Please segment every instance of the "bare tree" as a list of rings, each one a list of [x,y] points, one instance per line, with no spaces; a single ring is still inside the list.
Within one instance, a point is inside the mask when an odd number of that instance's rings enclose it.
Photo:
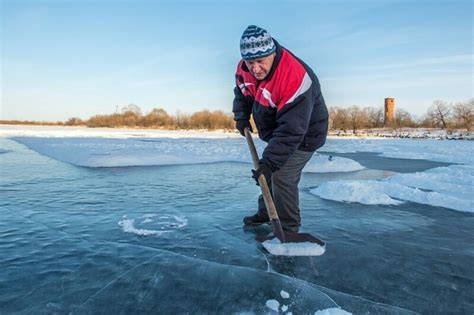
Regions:
[[[341,108],[337,107],[331,107],[330,109],[329,116],[331,120],[332,129],[335,129],[344,130],[344,131],[349,128],[349,119],[348,110],[346,109]]]
[[[368,120],[368,124],[370,128],[378,128],[383,127],[384,123],[384,109],[380,107],[381,108],[368,108],[367,110]]]
[[[183,129],[188,129],[191,127],[190,116],[189,114],[183,113],[179,110],[178,110],[175,117],[176,124],[178,128]]]
[[[72,117],[68,119],[69,120],[64,123],[64,124],[68,126],[72,126],[83,125],[84,123],[80,118],[76,117]]]
[[[353,106],[348,110],[350,124],[352,129],[355,134],[357,130],[358,129],[362,128],[367,125],[367,118],[363,110],[362,110],[357,106]]]
[[[432,122],[435,126],[439,126],[444,129],[446,129],[449,123],[449,121],[451,117],[451,109],[447,103],[447,102],[440,100],[435,100],[432,105],[429,109],[427,115],[428,120]]]
[[[132,103],[127,105],[123,107],[122,106],[121,112],[124,114],[128,112],[134,113],[135,115],[140,116],[142,115],[142,111],[140,107]]]
[[[453,115],[456,120],[457,120],[459,127],[464,128],[465,128],[469,131],[473,129],[474,117],[474,98],[473,98],[464,103],[461,102],[456,104],[453,108]]]
[[[406,127],[411,127],[415,124],[410,113],[404,109],[398,108],[395,113],[394,122],[397,128]]]

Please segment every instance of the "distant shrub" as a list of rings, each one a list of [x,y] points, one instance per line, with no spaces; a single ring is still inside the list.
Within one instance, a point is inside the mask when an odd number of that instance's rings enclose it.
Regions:
[[[123,127],[165,128],[168,129],[205,129],[209,130],[222,129],[229,130],[234,128],[234,123],[232,115],[219,111],[213,111],[205,110],[194,113],[191,115],[179,112],[174,116],[169,115],[164,109],[156,108],[144,116],[141,110],[138,106],[132,104],[122,108],[121,113],[117,113],[109,115],[96,115],[85,121],[85,124],[89,127],[108,127],[112,128]],[[67,122],[71,124],[76,123],[76,119],[71,119]]]
[[[233,117],[227,114],[222,111],[214,111],[212,112],[208,110],[203,110],[195,113],[190,116],[190,124],[192,129],[206,129],[210,130],[221,129],[230,129],[234,127]]]
[[[64,125],[69,126],[74,126],[85,125],[85,122],[81,120],[82,119],[75,117],[71,117],[73,118],[69,118],[64,124]]]

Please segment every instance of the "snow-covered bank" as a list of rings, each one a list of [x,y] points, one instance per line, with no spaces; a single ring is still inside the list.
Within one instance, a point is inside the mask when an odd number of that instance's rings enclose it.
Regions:
[[[385,157],[408,159],[422,159],[439,162],[467,164],[474,164],[474,141],[444,141],[429,139],[395,139],[373,138],[347,138],[329,137],[327,143],[318,151],[323,152],[350,153],[357,152],[373,152],[378,153]],[[243,139],[238,132],[182,130],[162,130],[128,129],[95,128],[75,127],[27,126],[0,125],[0,137],[26,137],[61,138],[97,138],[120,139],[160,139],[164,138],[175,139],[191,138],[196,139]],[[350,171],[357,170],[357,167],[351,166]],[[149,165],[146,163],[139,163],[138,165]],[[414,128],[413,132],[418,131]]]
[[[172,165],[229,162],[251,163],[251,158],[245,141],[242,137],[234,139],[186,138],[131,138],[88,138],[82,137],[76,138],[54,137],[43,138],[39,137],[14,137],[13,139],[42,154],[58,160],[79,166],[90,167],[115,167]],[[358,163],[348,158],[338,157],[329,158],[324,155],[315,154],[305,168],[304,172],[318,173],[341,172],[350,172],[360,170],[364,168]],[[265,144],[256,138],[255,143],[261,153]]]
[[[220,130],[213,131],[199,130],[168,130],[146,129],[109,128],[66,127],[58,126],[35,126],[13,125],[0,125],[0,137],[61,137],[89,137],[112,138],[132,138],[136,137],[153,138],[237,138],[242,136],[236,132],[228,132]]]
[[[357,130],[356,133],[350,130],[343,131],[339,130],[330,131],[330,136],[339,137],[376,138],[399,138],[422,139],[452,140],[474,140],[474,131],[460,130],[451,130],[431,128],[402,128],[398,129],[381,128],[377,129]]]
[[[0,124],[0,137],[27,136],[50,137],[95,137],[118,138],[143,137],[156,138],[180,138],[184,137],[191,138],[228,138],[241,137],[237,131],[217,130],[213,131],[203,130],[168,130],[152,129],[130,128],[94,128],[67,126],[46,126],[24,125],[6,125]],[[383,128],[379,129],[357,130],[356,134],[352,130],[343,131],[339,130],[329,131],[329,138],[360,139],[374,139],[393,138],[416,139],[455,140],[474,140],[474,131],[458,130],[450,131],[443,129],[417,128],[412,128],[392,129]]]

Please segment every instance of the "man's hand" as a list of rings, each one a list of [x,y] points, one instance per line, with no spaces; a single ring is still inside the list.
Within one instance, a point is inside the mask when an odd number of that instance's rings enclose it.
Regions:
[[[260,160],[258,168],[256,170],[252,170],[253,176],[252,176],[255,180],[257,184],[258,185],[259,185],[258,180],[259,176],[263,174],[264,175],[268,185],[270,186],[271,184],[271,180],[272,172],[273,172],[270,166],[261,160]]]
[[[253,130],[249,120],[237,120],[236,123],[236,128],[240,133],[243,136],[245,136],[244,130],[247,126],[249,128],[250,132],[253,132]]]

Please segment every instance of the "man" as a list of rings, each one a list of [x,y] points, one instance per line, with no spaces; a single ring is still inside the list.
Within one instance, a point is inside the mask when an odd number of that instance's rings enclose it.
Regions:
[[[283,229],[288,232],[298,232],[301,220],[300,215],[298,186],[302,170],[315,151],[325,143],[328,126],[328,113],[318,79],[311,68],[278,43],[267,31],[251,24],[245,30],[240,41],[240,48],[242,59],[237,66],[235,94],[233,110],[236,127],[243,136],[246,126],[251,130],[250,117],[252,113],[260,138],[267,143],[257,169],[252,172],[255,180],[263,173],[267,179]],[[245,225],[259,225],[269,221],[262,195],[258,201],[258,210],[256,214],[243,218]]]

